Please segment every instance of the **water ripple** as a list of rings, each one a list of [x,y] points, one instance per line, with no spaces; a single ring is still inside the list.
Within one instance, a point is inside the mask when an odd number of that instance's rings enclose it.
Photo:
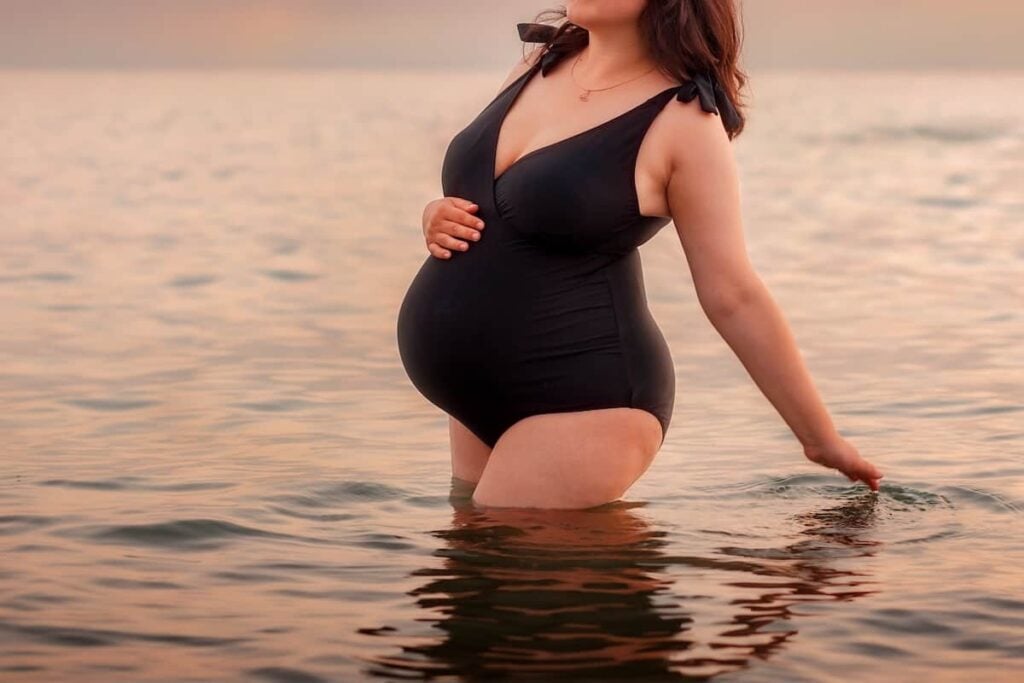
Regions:
[[[7,620],[0,623],[0,630],[38,642],[54,645],[77,647],[111,646],[131,641],[142,641],[201,647],[216,647],[248,642],[250,638],[234,637],[196,636],[164,633],[148,633],[136,631],[122,631],[110,629],[103,629],[30,624],[20,624]]]
[[[308,493],[277,495],[274,500],[291,505],[309,508],[335,507],[348,504],[368,503],[399,499],[408,497],[407,491],[401,488],[377,482],[367,481],[346,481],[335,483],[324,483],[311,486]]]
[[[321,539],[274,532],[215,519],[186,519],[159,523],[127,525],[94,525],[61,530],[60,535],[87,538],[99,542],[193,550],[207,550],[221,547],[229,542],[244,538],[260,538],[303,541],[318,543],[327,542]]]
[[[327,679],[322,678],[313,674],[297,669],[282,667],[263,667],[246,670],[249,675],[269,681],[272,683],[327,683]]]
[[[73,399],[62,401],[62,403],[88,409],[99,411],[128,411],[159,404],[156,400],[140,399],[108,398],[106,399]]]
[[[61,522],[62,518],[50,516],[36,515],[4,515],[0,517],[0,536],[20,534],[32,531]]]
[[[41,481],[38,485],[66,488],[111,491],[143,490],[177,492],[213,490],[226,489],[237,485],[233,483],[213,481],[156,483],[147,481],[143,478],[134,476],[126,476],[103,480],[81,480],[53,479]]]

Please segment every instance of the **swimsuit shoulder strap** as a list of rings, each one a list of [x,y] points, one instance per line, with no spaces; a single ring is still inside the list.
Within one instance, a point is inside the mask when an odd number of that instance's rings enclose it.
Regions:
[[[726,126],[732,128],[736,127],[740,124],[739,116],[729,97],[719,83],[713,72],[707,70],[696,73],[680,85],[677,90],[676,99],[682,102],[689,102],[698,97],[702,111],[719,115]]]

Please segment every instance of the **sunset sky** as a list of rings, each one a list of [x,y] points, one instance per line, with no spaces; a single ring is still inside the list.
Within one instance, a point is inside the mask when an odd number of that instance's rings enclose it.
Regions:
[[[50,67],[259,66],[504,67],[517,55],[516,21],[530,21],[539,10],[560,4],[533,0],[145,0],[0,0],[0,66]],[[745,60],[748,67],[915,67],[1024,68],[1024,2],[1017,0],[746,0],[743,4],[746,31]]]

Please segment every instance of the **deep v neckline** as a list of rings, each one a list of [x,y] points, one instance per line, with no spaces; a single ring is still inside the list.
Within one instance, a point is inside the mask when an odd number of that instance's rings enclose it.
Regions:
[[[511,96],[502,104],[495,124],[490,147],[489,173],[491,178],[492,192],[501,180],[512,170],[528,159],[543,153],[549,152],[559,148],[565,144],[602,130],[640,110],[666,94],[678,90],[683,84],[674,85],[655,94],[627,110],[602,122],[561,139],[534,149],[517,158],[498,175],[494,175],[497,162],[498,146],[503,125],[511,109],[542,63],[538,60],[511,85],[504,95],[511,91]]]

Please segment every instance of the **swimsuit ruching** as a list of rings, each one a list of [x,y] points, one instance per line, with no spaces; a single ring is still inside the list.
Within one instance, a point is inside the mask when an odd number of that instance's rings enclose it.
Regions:
[[[652,121],[674,94],[683,102],[697,95],[691,81],[666,89],[623,113],[592,128],[525,154],[494,180],[495,155],[499,130],[516,97],[539,69],[546,73],[554,59],[538,61],[487,104],[474,120],[450,141],[442,166],[442,193],[476,202],[486,227],[466,252],[453,251],[449,260],[428,256],[416,274],[402,302],[397,319],[397,344],[407,376],[426,399],[461,422],[491,448],[511,425],[530,415],[618,407],[638,408],[652,413],[661,425],[663,443],[674,407],[675,375],[669,348],[648,308],[638,248],[671,221],[668,217],[640,215],[634,179],[639,147]]]

